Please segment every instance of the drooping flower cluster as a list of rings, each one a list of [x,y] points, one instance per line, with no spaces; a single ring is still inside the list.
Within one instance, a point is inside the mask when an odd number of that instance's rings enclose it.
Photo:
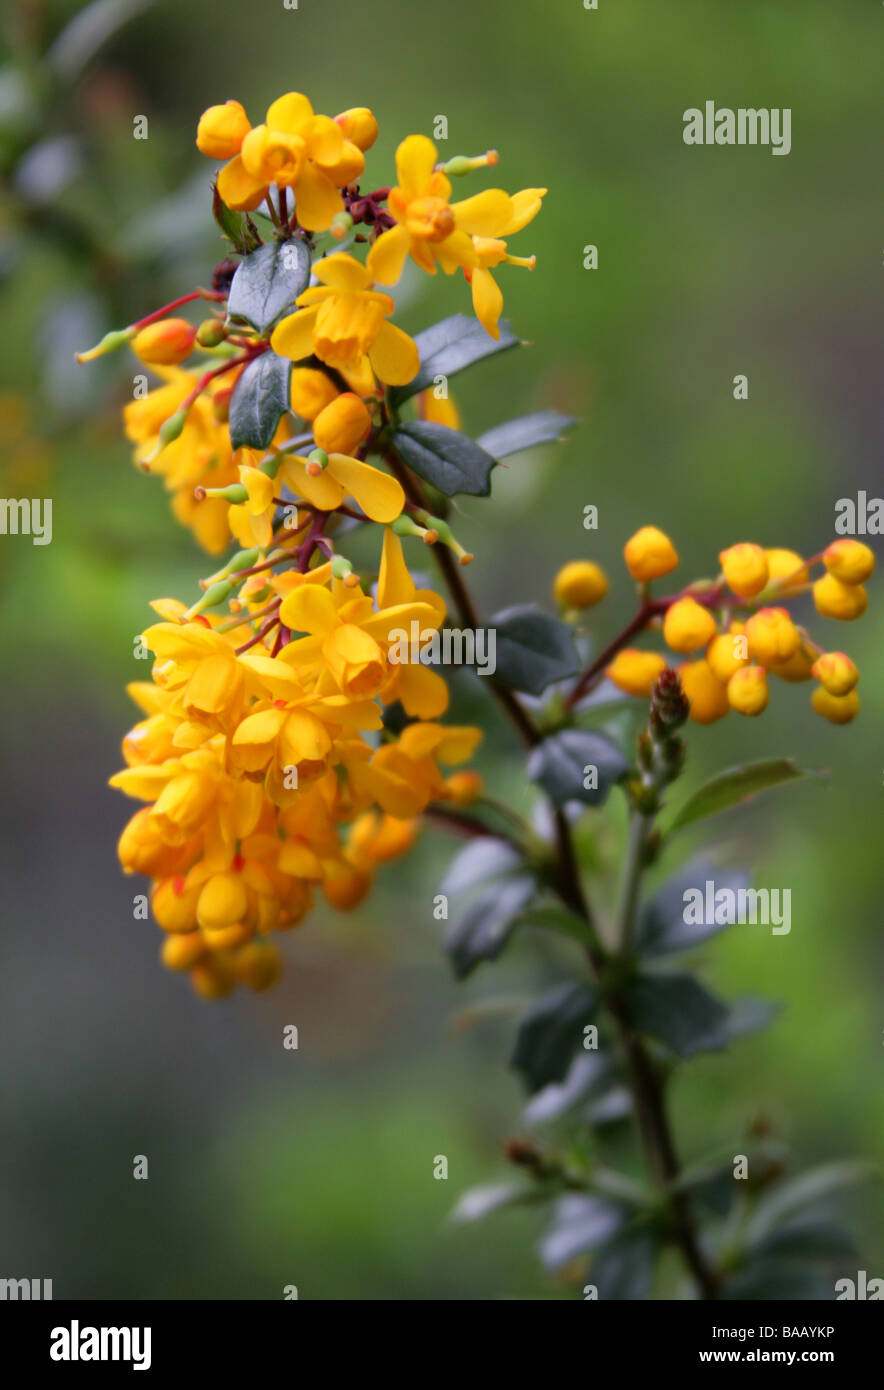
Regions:
[[[411,135],[398,146],[396,186],[365,191],[358,185],[379,127],[370,109],[354,107],[333,118],[316,113],[305,95],[291,92],[273,102],[258,126],[233,99],[203,112],[196,135],[199,151],[222,164],[214,192],[213,212],[235,255],[216,266],[211,289],[199,289],[102,340],[82,362],[127,344],[158,381],[146,392],[139,386],[123,417],[137,467],[162,478],[176,515],[209,554],[222,556],[234,540],[242,548],[205,582],[197,603],[157,600],[158,621],[143,633],[144,653],[153,653],[152,679],[129,686],[144,716],[123,742],[126,767],[111,783],[144,803],[122,834],[119,851],[124,870],[149,875],[154,916],[165,932],[162,959],[208,997],[226,994],[238,980],[260,989],[274,980],[280,963],[268,935],[301,922],[318,889],[334,907],[351,907],[367,893],[375,865],[409,848],[418,817],[434,801],[473,799],[481,786],[477,774],[447,770],[471,756],[479,731],[442,725],[449,690],[439,674],[400,654],[403,633],[429,635],[441,624],[446,607],[437,594],[417,587],[405,563],[400,536],[450,548],[462,565],[471,560],[444,519],[406,495],[408,469],[388,444],[399,419],[388,392],[413,381],[421,366],[418,344],[391,321],[395,301],[381,288],[397,283],[408,257],[429,274],[464,272],[481,326],[498,341],[502,298],[491,271],[506,263],[533,267],[534,259],[510,257],[506,240],[538,214],[545,189],[488,190],[452,202],[450,178],[494,166],[497,153],[438,162],[435,146],[425,136]],[[347,526],[384,526],[380,570],[362,581],[338,546]],[[418,419],[457,429],[453,405],[418,393]],[[210,317],[195,325],[175,311],[198,300],[210,306]],[[352,253],[369,242],[364,263]],[[483,466],[493,462],[472,444]]]
[[[123,740],[126,767],[110,784],[148,804],[127,824],[118,847],[123,868],[152,878],[152,912],[166,934],[161,957],[171,969],[188,970],[198,992],[211,997],[227,994],[238,979],[255,989],[268,986],[278,974],[279,958],[267,935],[298,925],[309,909],[316,889],[337,909],[358,905],[371,885],[375,865],[408,850],[416,834],[415,819],[430,802],[460,797],[459,784],[442,770],[470,757],[480,737],[478,730],[437,723],[448,706],[448,691],[442,677],[422,665],[389,660],[394,634],[417,622],[425,632],[439,627],[445,606],[435,592],[415,589],[397,535],[386,529],[375,601],[350,576],[335,578],[333,561],[276,575],[266,568],[243,578],[228,617],[187,612],[181,603],[167,599],[153,604],[161,620],[143,632],[143,643],[155,656],[151,679],[128,688],[145,716]],[[397,736],[384,730],[383,709],[398,700],[411,720]],[[269,606],[278,613],[278,625],[268,632],[264,618]],[[293,636],[280,646],[282,631]]]
[[[693,658],[677,666],[683,688],[689,700],[691,719],[704,724],[715,722],[733,710],[748,716],[759,716],[768,705],[770,675],[790,683],[817,680],[810,699],[815,712],[836,725],[850,722],[859,710],[857,667],[845,652],[824,650],[785,606],[809,590],[820,616],[848,621],[860,617],[868,606],[864,582],[874,571],[874,552],[857,540],[841,538],[807,561],[790,549],[765,549],[755,543],[738,543],[719,553],[720,573],[715,581],[692,584],[671,597],[652,598],[647,585],[676,569],[680,559],[669,537],[654,526],[645,526],[630,538],[623,550],[627,568],[639,586],[641,607],[629,634],[658,629],[670,651]],[[666,654],[619,644],[603,672],[618,688],[631,695],[647,699],[659,675],[672,663]],[[607,578],[595,563],[577,560],[563,567],[556,579],[555,594],[563,608],[579,610],[599,602],[608,590]],[[811,570],[820,563],[825,571],[814,583]]]

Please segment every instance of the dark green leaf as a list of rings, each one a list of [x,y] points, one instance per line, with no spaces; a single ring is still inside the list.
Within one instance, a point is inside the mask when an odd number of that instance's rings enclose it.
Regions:
[[[706,900],[706,883],[714,883],[714,892],[723,889],[735,893],[748,887],[750,877],[745,871],[721,868],[707,861],[691,862],[667,880],[643,906],[640,913],[637,936],[637,948],[642,955],[657,956],[688,950],[725,929],[731,923],[715,921],[715,913],[703,912],[704,922],[685,922],[686,894],[700,892]]]
[[[555,804],[559,806],[571,801],[578,801],[590,806],[599,806],[604,802],[612,786],[627,773],[629,765],[619,748],[602,734],[580,729],[565,729],[546,738],[532,750],[528,760],[527,770],[529,778],[541,785]],[[587,767],[597,769],[594,777],[586,772]]]
[[[490,623],[496,635],[496,658],[495,679],[503,684],[537,696],[550,684],[576,674],[579,665],[571,628],[532,605],[517,605],[503,610],[492,616]]]
[[[583,1047],[585,1026],[591,1022],[599,997],[595,989],[583,984],[565,984],[544,995],[521,1020],[510,1064],[521,1072],[529,1093],[533,1093],[552,1082],[559,1082],[564,1078],[575,1055]]]
[[[800,1264],[770,1259],[754,1261],[729,1279],[722,1289],[722,1297],[727,1300],[746,1301],[831,1301],[835,1295],[832,1281],[819,1271],[806,1269]]]
[[[683,1170],[679,1181],[674,1186],[675,1190],[690,1193],[699,1205],[719,1216],[725,1216],[729,1211],[739,1184],[735,1181],[732,1165],[707,1165],[691,1170]]]
[[[496,958],[506,943],[517,922],[518,916],[536,890],[536,881],[531,875],[520,875],[505,879],[485,890],[468,905],[446,934],[444,948],[450,957],[455,974],[460,979],[469,974],[480,962]]]
[[[593,1050],[581,1049],[574,1057],[562,1082],[552,1082],[544,1086],[534,1094],[523,1111],[523,1120],[528,1126],[548,1123],[561,1117],[582,1101],[587,1099],[603,1086],[612,1073],[613,1060],[608,1052],[601,1049]]]
[[[427,421],[415,421],[396,428],[391,437],[392,446],[402,460],[423,479],[448,497],[460,494],[487,496],[490,491],[490,474],[497,461],[468,436],[439,423]]]
[[[657,1244],[647,1229],[638,1228],[622,1231],[600,1249],[593,1259],[588,1280],[596,1287],[599,1300],[623,1300],[636,1301],[646,1299],[652,1285]]]
[[[450,377],[477,361],[515,346],[519,341],[504,322],[499,323],[500,335],[498,340],[493,339],[476,319],[459,313],[437,323],[418,335],[415,340],[419,351],[421,366],[416,376],[408,384],[395,388],[389,392],[390,405],[395,409],[417,393],[433,385],[437,376]]]
[[[558,441],[566,431],[577,423],[576,418],[553,410],[537,412],[501,423],[479,436],[477,440],[481,447],[497,460],[540,445]]]
[[[232,394],[229,411],[229,426],[232,448],[248,447],[261,450],[266,449],[274,437],[279,421],[289,406],[289,385],[292,363],[268,350],[247,365],[237,381]]]
[[[244,321],[265,337],[282,316],[295,310],[295,300],[309,285],[311,266],[310,251],[303,241],[296,238],[288,241],[268,243],[251,252],[241,263],[232,279],[228,300],[228,317]]]
[[[688,974],[640,975],[628,987],[627,994],[632,1020],[638,1030],[658,1039],[685,1058],[701,1050],[719,1049],[726,1045],[726,1038],[722,1031],[728,1015],[727,1007],[709,993],[696,978]]]
[[[754,1244],[755,1254],[772,1255],[778,1258],[827,1259],[855,1255],[855,1245],[850,1233],[836,1222],[821,1216],[812,1210],[798,1213],[769,1232]]]
[[[797,767],[791,759],[773,758],[725,770],[706,783],[684,804],[669,826],[670,832],[743,802],[762,791],[810,775],[808,771]]]
[[[509,842],[496,837],[482,835],[470,840],[455,856],[448,868],[439,889],[443,893],[454,896],[480,883],[512,871],[523,862],[519,851]]]
[[[760,1199],[751,1220],[748,1239],[757,1245],[777,1226],[789,1220],[803,1208],[818,1209],[819,1204],[843,1188],[864,1180],[873,1171],[870,1164],[853,1160],[839,1160],[821,1166],[779,1183]]]
[[[574,1194],[563,1197],[557,1202],[553,1223],[539,1243],[539,1250],[545,1266],[552,1271],[559,1269],[577,1256],[596,1249],[610,1239],[628,1216],[628,1208],[601,1198]]]
[[[461,1225],[480,1220],[498,1210],[508,1207],[533,1204],[547,1196],[541,1187],[513,1181],[473,1188],[463,1193],[450,1214],[449,1220],[455,1224]]]

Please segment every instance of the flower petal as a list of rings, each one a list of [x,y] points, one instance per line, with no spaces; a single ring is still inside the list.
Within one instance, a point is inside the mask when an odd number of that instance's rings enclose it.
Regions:
[[[324,285],[342,293],[356,293],[367,288],[371,281],[371,277],[368,271],[358,260],[342,251],[322,258],[313,264],[313,274]]]
[[[405,503],[405,495],[401,484],[393,477],[368,464],[343,454],[333,453],[329,459],[329,472],[370,518],[375,522],[388,523],[400,515]]]
[[[388,385],[403,385],[411,381],[418,371],[420,364],[418,349],[414,341],[400,329],[388,321],[384,321],[375,341],[368,354],[373,369],[381,381]]]
[[[303,584],[287,596],[281,605],[280,616],[285,625],[297,631],[315,635],[321,635],[327,633],[337,625],[339,617],[329,590],[310,584]]]
[[[296,361],[300,360],[311,355],[313,351],[313,330],[318,310],[314,306],[299,310],[283,319],[274,330],[271,337],[271,348],[278,354]]]
[[[430,139],[423,135],[411,135],[401,142],[396,152],[396,166],[399,186],[407,199],[419,196],[432,175],[437,158],[436,147]]]
[[[237,155],[219,171],[217,184],[220,197],[227,206],[235,210],[253,210],[262,202],[268,191],[267,186],[258,182],[246,170],[240,155]]]
[[[266,124],[288,134],[304,134],[303,127],[313,118],[313,106],[305,94],[290,92],[275,100],[267,110]]]
[[[410,238],[406,226],[396,225],[381,235],[368,253],[366,264],[373,280],[389,285],[395,284],[401,276],[408,252]]]
[[[503,296],[489,269],[477,268],[472,273],[472,300],[475,313],[480,322],[490,336],[496,340],[499,339],[499,320],[503,307]]]
[[[330,178],[316,165],[308,161],[297,183],[295,193],[297,217],[301,225],[309,231],[325,231],[337,213],[343,211],[343,202],[339,192]]]
[[[487,189],[470,198],[452,205],[456,227],[470,234],[495,237],[501,234],[500,230],[513,216],[513,201],[502,189]]]
[[[408,603],[414,598],[416,587],[405,562],[401,540],[391,529],[385,529],[381,561],[378,579],[377,597],[378,605],[381,609],[397,604]]]

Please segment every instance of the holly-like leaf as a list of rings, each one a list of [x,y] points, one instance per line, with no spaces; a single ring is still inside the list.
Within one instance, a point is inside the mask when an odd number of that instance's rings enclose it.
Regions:
[[[565,984],[544,995],[529,1011],[520,1022],[510,1065],[521,1072],[529,1093],[533,1093],[554,1082],[560,1082],[566,1075],[575,1055],[584,1042],[584,1028],[590,1023],[599,999],[598,991],[585,984]]]
[[[500,683],[537,696],[553,682],[565,679],[575,674],[579,665],[571,628],[532,605],[517,605],[501,611],[491,618],[491,626],[495,633],[495,679]]]
[[[455,896],[478,884],[512,871],[522,863],[522,856],[513,844],[497,837],[481,835],[471,840],[458,852],[450,863],[440,887],[440,892],[450,896]]]
[[[789,758],[773,758],[759,761],[726,770],[714,777],[690,797],[676,814],[669,827],[670,832],[739,804],[764,790],[810,775],[808,771],[800,768]]]
[[[286,314],[294,311],[296,300],[309,284],[311,269],[310,251],[302,240],[295,238],[287,241],[264,244],[244,258],[234,274],[228,298],[228,315],[231,320],[245,321],[262,336],[267,336],[274,325]]]
[[[805,1268],[800,1262],[761,1258],[752,1261],[729,1279],[722,1288],[721,1297],[728,1300],[761,1302],[770,1301],[832,1301],[834,1293],[832,1278],[821,1271]]]
[[[703,1050],[717,1050],[726,1046],[727,1038],[723,1031],[728,1014],[727,1007],[707,991],[694,976],[686,974],[638,975],[627,988],[631,1019],[638,1030],[657,1039],[684,1058]]]
[[[536,879],[527,873],[503,879],[481,892],[463,911],[449,929],[444,942],[444,948],[451,960],[455,975],[459,979],[466,977],[480,962],[497,958],[517,923],[518,917],[537,889]]]
[[[289,386],[292,363],[268,350],[264,352],[246,366],[236,383],[230,400],[229,421],[231,445],[234,450],[243,447],[265,450],[274,437],[279,421],[289,407]]]
[[[651,1287],[658,1245],[646,1228],[638,1227],[621,1231],[602,1247],[593,1258],[588,1281],[596,1287],[599,1300],[641,1301],[646,1299]]]
[[[418,335],[415,340],[419,352],[421,367],[411,382],[390,391],[388,399],[394,410],[414,395],[432,385],[438,376],[450,377],[477,361],[516,346],[520,342],[506,323],[501,322],[499,339],[492,338],[475,318],[460,314],[456,314],[437,323]]]
[[[614,784],[628,772],[629,763],[618,747],[602,734],[580,729],[564,729],[544,739],[532,751],[528,759],[527,770],[529,778],[538,783],[558,807],[574,800],[592,806],[601,806]]]
[[[731,923],[716,921],[716,913],[704,913],[702,923],[685,922],[686,895],[701,892],[705,904],[708,882],[715,886],[712,891],[726,890],[735,894],[749,886],[749,874],[742,870],[722,868],[704,860],[691,862],[668,879],[643,906],[640,912],[637,935],[637,948],[642,955],[657,956],[689,950],[725,929]]]
[[[628,1217],[628,1208],[599,1197],[573,1194],[561,1198],[557,1203],[552,1224],[539,1243],[539,1250],[544,1264],[550,1271],[556,1271],[577,1256],[599,1248],[612,1237]]]
[[[478,437],[477,443],[497,460],[540,445],[559,441],[566,431],[577,423],[576,418],[553,410],[545,410],[510,420],[495,426]]]
[[[546,1124],[560,1118],[582,1101],[597,1093],[611,1077],[614,1067],[614,1063],[610,1053],[602,1049],[586,1050],[581,1048],[574,1056],[566,1074],[561,1082],[551,1082],[538,1090],[524,1108],[523,1121],[529,1125]]]
[[[449,1219],[452,1223],[460,1225],[478,1221],[498,1210],[518,1205],[531,1205],[543,1199],[546,1195],[542,1188],[534,1184],[529,1186],[523,1182],[510,1181],[473,1188],[463,1193],[449,1215]]]
[[[820,1205],[842,1189],[866,1179],[874,1171],[869,1163],[853,1160],[836,1160],[779,1183],[761,1197],[750,1221],[746,1239],[755,1246],[768,1238],[774,1229],[790,1221],[802,1210],[815,1211],[818,1215]]]
[[[497,461],[468,436],[447,426],[432,421],[414,421],[396,428],[391,437],[392,446],[401,459],[425,481],[449,497],[461,494],[486,497],[490,491],[490,474]]]

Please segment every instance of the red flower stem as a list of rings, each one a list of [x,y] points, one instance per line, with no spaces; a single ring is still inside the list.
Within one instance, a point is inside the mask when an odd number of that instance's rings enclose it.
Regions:
[[[160,319],[181,306],[196,299],[203,299],[215,302],[223,302],[227,297],[225,293],[198,288],[194,291],[183,296],[154,311],[133,323],[132,327],[140,329]]]
[[[270,344],[258,344],[239,355],[230,359],[219,366],[209,370],[200,377],[193,389],[177,409],[187,412],[212,380],[240,366],[245,365],[268,350]]]
[[[248,641],[236,649],[236,655],[242,654],[261,641],[278,625],[280,621],[278,616],[274,616]],[[281,599],[277,606],[277,614],[279,606],[281,606]]]

